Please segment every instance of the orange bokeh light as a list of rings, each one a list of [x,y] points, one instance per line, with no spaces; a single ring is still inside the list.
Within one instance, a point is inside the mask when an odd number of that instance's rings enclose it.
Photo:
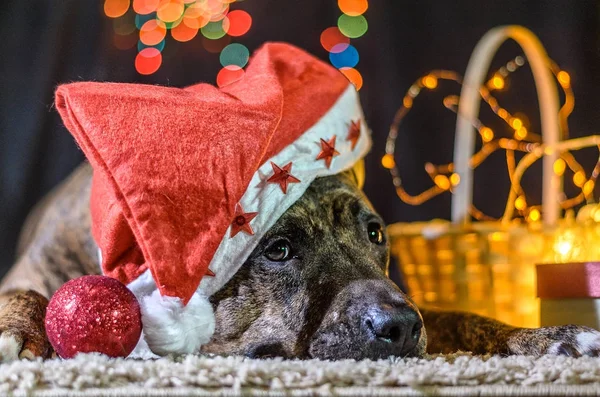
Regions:
[[[130,4],[130,0],[105,0],[104,7],[104,11],[107,16],[113,18],[117,18],[125,14],[129,8]]]
[[[368,8],[368,0],[338,0],[338,5],[341,11],[345,14],[351,16],[357,16],[363,14]]]
[[[231,36],[238,37],[243,35],[248,32],[251,27],[252,23],[252,19],[250,15],[245,11],[241,10],[235,10],[228,13],[223,22],[223,29],[227,34]]]
[[[340,69],[340,70],[346,77],[355,87],[357,91],[360,90],[363,84],[363,80],[362,76],[359,71],[353,68],[352,68],[345,67]]]
[[[138,14],[143,15],[149,14],[156,11],[158,7],[160,0],[133,0],[133,7],[134,11]]]
[[[190,27],[184,23],[181,23],[175,27],[171,29],[171,34],[174,39],[181,42],[186,42],[192,40],[196,36],[198,32],[198,28]]]
[[[350,39],[341,33],[338,27],[329,27],[322,32],[320,37],[320,41],[323,48],[329,52],[341,52],[345,50],[350,42]]]
[[[137,54],[135,61],[135,67],[138,73],[144,75],[148,75],[152,74],[157,71],[160,67],[162,62],[162,56],[160,51],[156,48],[148,47],[150,48],[145,48]]]
[[[157,17],[161,20],[168,23],[177,21],[184,13],[185,7],[183,0],[161,0],[158,6],[157,13]]]
[[[140,41],[146,45],[151,46],[155,45],[159,43],[165,38],[166,34],[166,26],[163,22],[153,19],[148,21],[143,24],[140,30]]]
[[[218,86],[221,87],[228,85],[240,79],[244,76],[245,72],[242,68],[236,67],[230,65],[221,69],[218,74],[216,80]]]

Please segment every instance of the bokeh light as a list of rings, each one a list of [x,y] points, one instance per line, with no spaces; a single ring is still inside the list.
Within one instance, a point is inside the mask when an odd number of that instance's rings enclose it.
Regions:
[[[338,28],[340,29],[341,33],[350,38],[356,38],[360,37],[366,33],[368,29],[368,25],[367,21],[365,17],[361,15],[357,16],[350,16],[343,13],[338,19]]]
[[[363,84],[363,80],[362,76],[359,71],[353,68],[347,67],[343,67],[339,69],[346,77],[355,87],[357,91],[360,90]]]
[[[227,35],[219,39],[214,40],[203,37],[202,42],[203,47],[207,52],[217,54],[221,52],[225,47],[231,43],[231,37]]]
[[[144,15],[149,14],[156,11],[158,7],[160,0],[133,0],[133,10],[138,14]]]
[[[130,0],[105,0],[104,5],[104,9],[105,15],[111,18],[117,18],[125,14],[129,8],[130,4]]]
[[[126,14],[126,15],[120,17],[113,20],[113,29],[116,34],[125,36],[133,33],[137,30],[135,24],[131,15]]]
[[[208,39],[215,40],[223,37],[227,33],[223,29],[223,24],[221,20],[216,22],[208,22],[205,26],[201,28],[202,35]]]
[[[357,16],[363,14],[368,8],[368,0],[338,0],[338,5],[341,11],[345,14],[351,16]]]
[[[245,11],[241,10],[236,10],[228,13],[224,20],[222,25],[223,29],[227,34],[231,36],[238,37],[243,35],[248,32],[251,27],[252,23],[252,19],[250,15]]]
[[[176,21],[184,14],[185,6],[182,0],[161,0],[158,6],[157,11],[157,17],[162,21],[166,23],[171,23]]]
[[[359,56],[358,52],[354,46],[348,45],[346,49],[340,52],[336,53],[333,52],[329,54],[329,58],[332,65],[337,68],[341,68],[345,67],[352,68],[357,65],[359,60]]]
[[[236,43],[227,45],[221,52],[220,57],[220,62],[223,67],[230,69],[230,66],[235,66],[238,68],[243,68],[247,63],[249,59],[250,54],[248,48],[242,44]]]
[[[155,13],[150,13],[152,14],[143,15],[137,14],[135,17],[135,25],[137,29],[141,29],[144,24],[148,21],[153,20],[157,17]]]
[[[341,52],[345,50],[350,43],[350,39],[346,36],[341,33],[338,27],[329,27],[322,32],[320,37],[320,41],[323,48],[329,52]]]
[[[240,68],[232,67],[223,67],[217,75],[216,81],[218,86],[223,87],[241,79],[245,73],[244,69]]]
[[[159,51],[162,52],[165,46],[165,40],[163,40],[157,44],[152,46],[148,46],[139,40],[137,42],[137,46],[138,52],[139,52],[146,48],[155,48]]]
[[[141,50],[137,55],[135,61],[135,67],[138,73],[144,75],[148,75],[152,74],[157,71],[160,67],[162,62],[162,56],[161,52],[157,49],[152,47],[148,47]]]
[[[148,46],[152,46],[157,44],[164,40],[166,33],[166,27],[164,22],[154,19],[148,21],[141,27],[140,32],[140,41]]]
[[[180,23],[179,25],[171,29],[171,36],[176,40],[180,42],[186,42],[192,40],[196,36],[198,32],[198,28],[192,28],[188,26],[188,25],[184,23]]]

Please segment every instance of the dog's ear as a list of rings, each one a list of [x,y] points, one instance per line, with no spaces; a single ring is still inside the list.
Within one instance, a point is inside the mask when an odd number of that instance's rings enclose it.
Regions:
[[[363,188],[365,181],[366,174],[365,173],[365,168],[364,161],[365,160],[361,159],[350,169],[346,172],[351,179],[355,182],[359,189]]]

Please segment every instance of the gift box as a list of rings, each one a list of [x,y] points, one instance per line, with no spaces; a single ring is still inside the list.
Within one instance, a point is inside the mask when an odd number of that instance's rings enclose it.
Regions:
[[[544,264],[536,265],[537,281],[537,295],[541,300],[540,315],[541,326],[547,326],[571,324],[588,326],[600,330],[600,262],[581,262],[579,263]]]

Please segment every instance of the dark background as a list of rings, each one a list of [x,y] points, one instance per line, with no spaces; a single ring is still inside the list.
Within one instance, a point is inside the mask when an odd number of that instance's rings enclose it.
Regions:
[[[186,44],[168,39],[163,66],[156,74],[145,77],[137,74],[132,63],[137,50],[120,51],[112,43],[112,20],[103,15],[101,0],[1,0],[0,12],[0,276],[12,263],[18,231],[26,215],[35,203],[83,160],[83,156],[62,124],[53,106],[53,92],[59,83],[88,80],[150,83],[180,87],[202,81],[213,82],[220,67],[217,54],[211,54],[202,48],[200,35]],[[445,194],[419,207],[404,205],[396,196],[388,172],[380,166],[388,127],[408,87],[430,69],[441,68],[464,72],[470,53],[478,40],[489,28],[504,24],[522,24],[537,34],[554,60],[571,74],[577,107],[571,119],[571,136],[589,135],[600,130],[600,6],[598,1],[582,0],[371,0],[366,15],[370,28],[364,37],[352,40],[361,56],[357,69],[364,75],[364,85],[360,94],[368,122],[373,131],[374,147],[367,160],[367,194],[387,222],[424,220],[450,217],[450,194]],[[424,162],[444,163],[452,160],[454,115],[440,105],[444,94],[459,92],[457,86],[447,83],[431,94],[421,97],[404,125],[398,138],[396,159],[408,190],[414,194],[432,184],[423,170]],[[326,59],[328,55],[318,42],[322,30],[335,24],[340,13],[336,0],[247,0],[232,7],[246,9],[253,17],[253,28],[238,40],[252,51],[268,40],[288,41]],[[494,216],[500,216],[509,186],[502,153],[497,153],[476,171],[474,203]],[[539,132],[539,120],[533,84],[529,70],[525,68],[511,82],[509,89],[497,97],[510,112],[522,112],[529,117],[528,130]],[[539,202],[540,186],[539,168],[534,166],[525,179],[529,202]],[[515,44],[505,44],[493,65],[500,66],[521,52]],[[588,150],[580,157],[588,171],[593,167],[596,153]]]

